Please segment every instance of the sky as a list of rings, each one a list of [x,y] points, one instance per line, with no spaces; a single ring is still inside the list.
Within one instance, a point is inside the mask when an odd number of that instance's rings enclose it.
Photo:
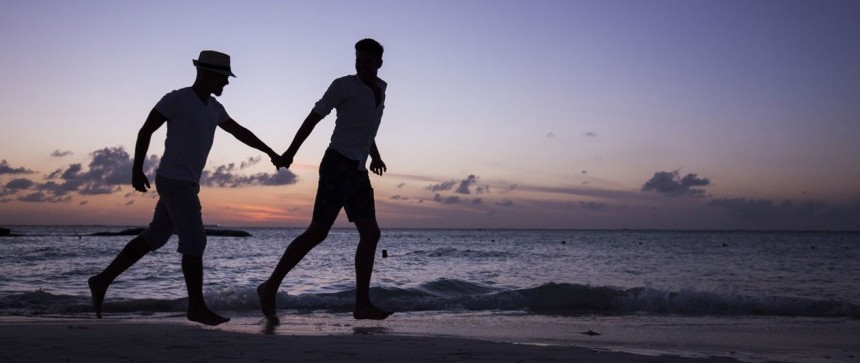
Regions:
[[[372,178],[381,228],[730,229],[777,230],[860,230],[860,21],[860,2],[846,1],[523,0],[419,1],[16,1],[0,1],[0,224],[146,225],[149,221],[158,194],[134,192],[130,185],[131,157],[138,130],[155,103],[167,92],[192,85],[195,74],[192,62],[204,48],[230,53],[235,75],[219,99],[231,116],[280,153],[288,147],[298,127],[333,79],[354,73],[354,42],[370,36],[386,47],[379,75],[388,83],[385,113],[376,141],[389,172]],[[266,156],[219,129],[207,163],[200,192],[205,223],[226,226],[304,227],[309,223],[317,179],[317,167],[330,138],[336,116],[334,112],[319,124],[299,151],[290,170],[276,171]],[[145,166],[153,176],[163,149],[166,126],[154,134]],[[349,226],[342,212],[336,226]]]

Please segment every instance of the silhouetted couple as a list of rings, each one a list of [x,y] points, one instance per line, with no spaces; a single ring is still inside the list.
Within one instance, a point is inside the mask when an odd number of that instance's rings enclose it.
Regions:
[[[166,122],[167,130],[164,153],[156,173],[155,184],[159,197],[150,226],[125,246],[103,272],[89,278],[88,282],[96,315],[100,318],[106,290],[115,279],[147,253],[163,246],[175,231],[179,238],[178,252],[182,254],[182,269],[188,293],[188,320],[208,325],[217,325],[230,320],[213,312],[206,306],[202,292],[203,278],[202,256],[207,244],[198,194],[200,177],[213,142],[216,127],[220,127],[245,144],[266,153],[276,168],[289,168],[297,151],[318,123],[335,108],[337,112],[335,129],[319,168],[319,181],[311,224],[289,244],[270,277],[256,288],[262,311],[269,323],[279,323],[275,307],[277,292],[284,278],[309,251],[324,240],[342,208],[358,230],[360,238],[355,257],[356,283],[356,298],[353,316],[357,319],[384,319],[392,313],[375,308],[369,297],[369,287],[380,231],[376,220],[373,190],[365,166],[367,158],[371,157],[370,170],[380,176],[387,170],[375,143],[375,137],[383,114],[386,83],[376,75],[382,64],[383,47],[373,39],[363,39],[355,44],[355,74],[335,79],[301,125],[288,149],[280,156],[252,133],[229,116],[222,105],[211,95],[220,96],[232,74],[229,55],[209,50],[203,51],[193,63],[198,70],[193,86],[168,93],[155,105],[138,133],[132,172],[132,184],[135,190],[145,193],[151,186],[142,169],[152,134]]]

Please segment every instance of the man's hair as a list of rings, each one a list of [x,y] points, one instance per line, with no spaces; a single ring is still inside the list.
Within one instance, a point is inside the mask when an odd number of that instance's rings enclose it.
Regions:
[[[375,40],[368,38],[366,38],[359,41],[355,44],[355,51],[366,51],[371,52],[377,55],[381,61],[384,50],[383,46]]]

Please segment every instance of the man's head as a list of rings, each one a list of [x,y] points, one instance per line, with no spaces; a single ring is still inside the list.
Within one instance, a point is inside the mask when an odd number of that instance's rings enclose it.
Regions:
[[[193,64],[197,67],[197,78],[195,83],[203,87],[210,93],[220,96],[225,86],[229,84],[228,76],[237,77],[232,72],[230,64],[230,56],[220,52],[209,50],[203,50],[200,54],[197,60],[193,60]]]
[[[358,75],[361,79],[370,81],[376,79],[378,69],[383,65],[382,57],[384,49],[382,45],[373,39],[367,38],[359,41],[355,44],[356,57],[356,61],[355,65]]]

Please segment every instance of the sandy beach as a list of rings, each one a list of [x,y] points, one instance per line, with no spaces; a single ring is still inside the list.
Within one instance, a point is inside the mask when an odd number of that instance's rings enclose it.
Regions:
[[[119,362],[169,361],[190,362],[262,362],[275,361],[312,362],[538,362],[706,362],[738,362],[729,358],[711,358],[699,359],[663,356],[648,356],[602,351],[585,348],[500,343],[458,338],[362,334],[317,336],[297,335],[270,335],[232,332],[199,326],[191,323],[69,319],[0,319],[0,338],[3,348],[0,352],[0,361],[19,362]]]

